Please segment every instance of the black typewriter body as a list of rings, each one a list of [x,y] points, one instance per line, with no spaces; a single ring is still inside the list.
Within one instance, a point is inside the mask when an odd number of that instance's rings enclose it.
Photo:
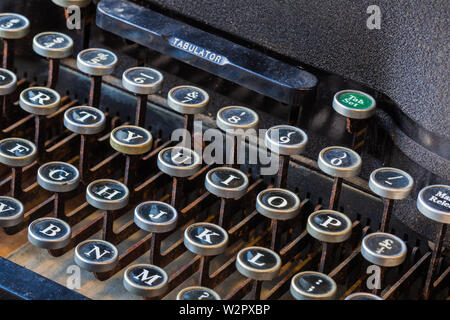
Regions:
[[[450,283],[450,239],[445,227],[421,214],[417,208],[417,194],[428,185],[450,185],[450,142],[447,74],[448,65],[441,36],[429,42],[421,37],[427,30],[413,36],[410,32],[418,23],[413,9],[405,9],[413,24],[402,19],[400,4],[380,4],[386,24],[379,30],[367,30],[366,25],[368,3],[346,1],[338,6],[327,1],[312,4],[294,1],[269,4],[262,1],[248,1],[248,11],[236,1],[211,3],[207,1],[134,1],[110,0],[94,1],[82,10],[81,30],[68,30],[66,18],[71,14],[49,0],[13,0],[0,2],[0,11],[22,14],[29,19],[31,27],[27,36],[15,40],[9,69],[17,75],[17,89],[11,95],[9,107],[14,110],[7,126],[2,126],[1,138],[18,137],[34,141],[37,129],[46,136],[37,160],[21,169],[22,183],[18,198],[24,205],[25,218],[21,223],[0,232],[0,299],[140,299],[123,287],[124,270],[133,265],[150,261],[168,274],[168,289],[157,298],[174,300],[183,288],[200,285],[213,289],[223,299],[291,299],[291,280],[298,272],[323,270],[338,285],[334,299],[342,299],[356,292],[372,292],[384,299],[415,300],[425,299],[448,300]],[[168,91],[179,85],[192,85],[206,90],[211,99],[205,111],[195,116],[202,124],[202,131],[216,127],[217,111],[226,106],[245,106],[259,114],[259,130],[289,124],[302,129],[308,134],[308,143],[302,154],[287,157],[288,169],[279,175],[260,175],[261,165],[245,163],[237,167],[249,177],[248,191],[237,200],[223,200],[205,189],[205,176],[209,170],[222,165],[203,163],[199,171],[181,182],[160,171],[157,165],[158,152],[176,144],[171,139],[172,131],[185,127],[189,117],[172,110],[167,99]],[[27,238],[27,227],[34,219],[57,214],[55,193],[42,189],[36,179],[38,166],[51,161],[62,161],[78,166],[80,159],[80,136],[68,130],[63,123],[64,112],[73,107],[88,105],[93,101],[93,78],[78,69],[77,53],[86,48],[103,48],[115,53],[119,60],[112,73],[101,78],[101,96],[98,108],[106,114],[105,130],[88,139],[91,178],[63,196],[65,219],[71,226],[73,239],[67,248],[45,250],[32,245]],[[360,254],[363,237],[380,230],[386,201],[371,190],[368,184],[371,173],[380,167],[394,167],[410,173],[415,183],[407,198],[396,200],[384,231],[401,238],[407,246],[406,259],[399,266],[382,269],[382,288],[377,290],[367,288],[369,262]],[[123,182],[125,167],[134,172],[128,205],[111,213],[114,222],[108,238],[118,249],[118,266],[107,272],[78,271],[74,262],[74,246],[84,240],[105,238],[106,212],[86,203],[86,187],[92,180],[107,178]],[[349,217],[353,225],[350,238],[338,245],[326,246],[308,233],[306,226],[309,214],[330,207],[330,194],[336,191],[336,179],[322,171],[316,163],[321,150],[330,146],[341,146],[356,150],[362,158],[361,174],[340,181],[335,209]],[[55,113],[48,115],[43,127],[36,126],[34,117],[19,107],[19,95],[26,87],[48,86],[50,61],[34,53],[31,45],[35,34],[55,30],[70,36],[74,42],[73,55],[61,60],[54,88],[61,96],[61,106]],[[122,86],[122,73],[135,65],[150,67],[161,72],[164,78],[161,89],[144,100],[145,118],[139,123],[153,135],[152,149],[130,164],[124,155],[110,147],[110,132],[116,127],[137,123],[136,105],[141,99]],[[202,255],[190,252],[183,243],[184,230],[192,224],[203,221],[218,224],[221,209],[229,215],[228,247],[222,254],[204,259]],[[242,275],[235,267],[238,251],[250,246],[270,247],[274,237],[278,237],[277,247],[272,249],[281,256],[281,272],[271,280],[258,281]],[[258,213],[255,206],[258,193],[277,184],[283,178],[284,188],[294,192],[300,200],[299,214],[290,221],[279,223],[277,234],[273,234],[274,222]],[[143,231],[133,223],[135,206],[150,199],[175,204],[179,217],[177,227],[162,237]],[[345,89],[361,90],[376,99],[377,111],[369,120],[356,123],[333,111],[332,103],[335,93]],[[0,167],[0,196],[11,195],[11,169],[3,163]],[[425,19],[439,10],[448,12],[448,6],[424,3],[419,6]],[[436,32],[445,25],[448,18],[440,16],[423,26]],[[342,8],[346,6],[361,17],[342,23]],[[245,150],[260,148],[247,140]],[[392,42],[379,34],[394,33]],[[426,55],[410,50],[422,46]],[[432,263],[431,283],[426,284]],[[406,44],[398,42],[404,32]],[[211,53],[205,57],[201,50],[207,50]],[[361,25],[353,30],[350,24]],[[350,51],[356,45],[361,50]]]

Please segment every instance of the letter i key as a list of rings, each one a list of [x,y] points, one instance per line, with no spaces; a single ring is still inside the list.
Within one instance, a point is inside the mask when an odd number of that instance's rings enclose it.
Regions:
[[[225,251],[228,243],[228,233],[221,227],[211,223],[203,222],[195,223],[187,227],[184,233],[184,244],[188,250],[201,256],[199,271],[199,279],[198,286],[208,285],[210,264],[212,256],[220,255]]]
[[[413,178],[407,173],[401,170],[394,168],[379,168],[372,172],[369,179],[369,186],[372,191],[384,199],[384,206],[380,230],[382,232],[387,232],[389,227],[391,214],[393,209],[394,200],[405,199],[410,193],[414,184]]]
[[[278,254],[269,249],[262,247],[254,247],[248,247],[243,249],[238,252],[236,260],[236,269],[244,276],[253,279],[253,287],[251,295],[254,300],[260,300],[261,298],[262,280],[272,280],[279,274],[281,267],[281,259]]]
[[[424,188],[419,192],[417,199],[417,207],[420,212],[428,218],[433,220],[439,223],[438,230],[435,236],[433,251],[428,270],[425,284],[423,292],[423,297],[425,300],[429,299],[433,288],[433,281],[437,271],[438,267],[444,240],[447,230],[448,224],[450,224],[450,186],[446,185],[432,185]]]
[[[38,54],[48,59],[49,61],[49,67],[48,74],[47,87],[54,89],[56,86],[59,74],[60,59],[69,57],[72,53],[73,47],[73,43],[72,39],[68,36],[62,33],[56,32],[44,32],[36,35],[33,39],[33,50]]]
[[[30,28],[30,24],[28,19],[20,14],[12,13],[0,13],[0,37],[3,41],[3,61],[2,66],[6,69],[13,70],[14,62],[14,43],[15,39],[20,39],[25,37],[28,33]]]
[[[334,177],[333,185],[329,203],[329,210],[337,210],[342,186],[343,178],[354,177],[360,173],[361,167],[361,159],[358,153],[348,148],[337,146],[333,146],[322,149],[318,158],[318,167],[324,172]]]
[[[194,125],[194,115],[204,112],[210,100],[208,94],[205,90],[192,86],[185,85],[172,88],[168,93],[168,105],[175,111],[184,115],[184,129],[186,130],[186,134],[190,132],[189,141],[187,136],[183,136],[184,146],[194,149],[194,139],[193,135]]]
[[[79,70],[87,74],[91,77],[91,83],[89,99],[89,105],[96,108],[100,107],[101,92],[102,76],[111,74],[114,70],[118,62],[117,56],[109,50],[97,48],[90,48],[82,51],[77,55],[77,66]]]
[[[228,167],[220,167],[209,170],[205,177],[205,188],[214,195],[220,198],[219,226],[226,228],[230,228],[231,219],[231,215],[229,203],[229,199],[237,199],[244,195],[247,192],[249,183],[247,176],[242,172],[240,170]]]
[[[134,125],[138,126],[145,127],[147,104],[147,95],[154,94],[161,90],[163,79],[163,75],[158,71],[154,69],[146,67],[134,67],[129,69],[128,69],[123,73],[122,80],[122,86],[137,96],[137,102]]]

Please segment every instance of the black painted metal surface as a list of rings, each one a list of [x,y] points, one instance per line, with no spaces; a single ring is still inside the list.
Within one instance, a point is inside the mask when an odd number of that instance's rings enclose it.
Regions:
[[[43,300],[86,300],[86,297],[73,291],[30,270],[22,267],[10,261],[0,257],[0,299]]]
[[[178,22],[172,19],[127,1],[105,0],[98,4],[96,22],[98,26],[106,30],[147,47],[153,49],[221,77],[234,82],[279,101],[293,105],[300,104],[304,94],[314,88],[317,83],[317,78],[310,73],[267,56],[183,23]]]

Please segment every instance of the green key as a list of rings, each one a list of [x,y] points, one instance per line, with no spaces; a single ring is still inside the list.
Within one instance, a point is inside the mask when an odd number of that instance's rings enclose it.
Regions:
[[[335,111],[344,116],[353,119],[365,119],[370,117],[375,113],[376,103],[374,98],[368,94],[360,91],[354,90],[343,90],[335,94],[333,101],[333,107]]]

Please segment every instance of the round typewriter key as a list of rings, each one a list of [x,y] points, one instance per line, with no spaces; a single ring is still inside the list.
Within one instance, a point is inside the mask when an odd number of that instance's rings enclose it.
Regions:
[[[62,248],[66,246],[70,243],[71,239],[71,228],[67,223],[62,220],[55,218],[41,218],[34,221],[29,225],[28,230],[28,238],[29,242],[36,246],[40,248],[47,249],[58,249]]]
[[[38,54],[42,56],[47,58],[60,59],[69,57],[72,53],[73,47],[73,40],[68,36],[62,33],[56,32],[44,32],[36,35],[33,39],[33,50]]]
[[[337,290],[337,286],[334,280],[330,277],[320,272],[308,271],[297,273],[292,279],[291,282],[290,291],[293,297],[297,300],[330,300],[334,299]]]
[[[250,109],[245,107],[237,106],[229,106],[223,108],[218,111],[216,123],[219,128],[224,131],[231,131],[232,134],[234,130],[239,129],[243,130],[254,129],[258,126],[259,120],[257,113]]]
[[[308,140],[307,134],[302,130],[296,127],[287,125],[278,125],[268,129],[265,135],[265,144],[267,148],[276,153],[282,155],[291,155],[300,154],[305,148],[307,144]]]
[[[384,198],[393,199],[403,199],[407,197],[410,193],[412,189],[414,182],[413,178],[407,173],[401,170],[394,168],[380,168],[373,171],[370,176],[369,185],[370,189],[375,193],[380,196]]]
[[[361,253],[366,260],[377,265],[387,267],[394,267],[402,264],[406,257],[407,251],[406,244],[399,238],[391,234],[378,232],[367,235],[363,239],[361,249]]]
[[[329,243],[337,243],[342,242],[348,239],[351,235],[352,227],[352,223],[350,219],[345,215],[339,212],[331,210],[320,210],[314,212],[308,217],[307,226],[307,230],[309,234],[318,240]]]
[[[126,185],[118,181],[110,179],[100,179],[90,183],[87,187],[86,194],[86,199],[89,204],[96,208],[104,210],[117,210],[123,208],[128,204],[129,198],[129,191]]]
[[[173,87],[168,93],[168,105],[174,110],[180,113],[185,114],[198,114],[203,112],[209,102],[209,96],[206,91],[197,87],[184,85],[183,86]]]
[[[192,252],[204,256],[211,256],[218,255],[224,252],[226,248],[228,241],[228,234],[224,229],[217,225],[211,223],[202,222],[191,225],[187,227],[184,233],[184,243],[186,247]]]
[[[236,262],[236,266],[238,271],[243,275],[249,278],[257,280],[271,280],[277,276],[280,270],[281,266],[281,260],[278,254],[271,250],[263,247],[247,247],[238,252]]]
[[[201,165],[201,159],[199,155],[194,151],[190,149],[182,147],[169,147],[160,151],[158,155],[157,164],[159,169],[163,172],[171,176],[178,177],[186,177],[190,176],[194,174],[200,169]]]
[[[332,146],[323,149],[320,153],[318,159],[318,165],[321,170],[326,173],[332,176],[337,177],[353,177],[358,175],[361,169],[361,158],[358,153],[350,149],[344,147],[336,146]]]
[[[213,290],[209,288],[198,286],[190,286],[192,287],[187,287],[181,290],[177,295],[176,300],[221,300],[220,296]]]
[[[17,79],[16,75],[12,72],[6,69],[0,68],[0,96],[4,96],[12,93],[16,90],[17,84]]]
[[[141,94],[146,95],[153,94],[160,91],[163,80],[163,75],[158,71],[154,69],[146,67],[135,67],[128,69],[123,73],[122,80],[122,84],[124,88],[136,94]]]
[[[111,74],[116,66],[118,61],[117,57],[114,53],[110,51],[105,49],[95,48],[90,48],[82,51],[78,54],[77,59],[77,66],[79,70],[90,75],[95,76],[102,76]]]
[[[114,269],[118,262],[118,251],[116,247],[112,244],[106,241],[100,240],[87,240],[77,245],[75,249],[74,260],[77,265],[84,269],[88,271],[97,272],[106,272]]]
[[[48,115],[53,113],[59,109],[61,99],[59,94],[55,90],[45,87],[32,87],[26,89],[21,92],[20,97],[19,103],[22,109],[32,114],[39,115]]]
[[[126,290],[136,295],[150,298],[159,296],[163,294],[167,291],[168,287],[168,277],[166,273],[162,268],[149,264],[139,264],[131,266],[124,272],[123,283]]]
[[[344,300],[385,300],[380,297],[376,295],[370,293],[360,292],[356,292],[358,293],[354,293],[347,296]]]
[[[9,39],[19,39],[25,37],[28,33],[30,28],[30,24],[28,19],[20,14],[10,13],[0,13],[0,38]]]
[[[256,203],[256,208],[258,212],[267,217],[272,219],[279,220],[286,220],[294,218],[299,212],[300,208],[300,200],[296,194],[288,190],[279,188],[272,188],[261,191],[257,196]]]
[[[82,8],[88,6],[91,2],[91,0],[52,0],[52,2],[59,6],[66,8],[67,8],[74,5],[79,7]]]
[[[153,140],[151,133],[145,129],[137,126],[126,125],[115,128],[110,135],[110,143],[113,148],[117,151],[126,154],[131,155],[135,155],[142,154],[148,152],[152,148],[152,144]]]
[[[37,150],[34,144],[27,140],[20,138],[7,138],[0,141],[0,163],[13,167],[23,167],[29,165],[35,161],[37,157]]]
[[[211,170],[206,174],[205,181],[205,186],[207,190],[218,197],[225,198],[238,198],[245,194],[247,191],[249,183],[247,176],[241,171],[237,169],[226,167],[219,167]]]
[[[23,221],[24,213],[24,208],[22,203],[18,200],[14,198],[5,196],[0,196],[0,227],[11,227],[17,225]]]
[[[74,190],[78,187],[80,180],[78,169],[72,165],[64,162],[55,161],[47,163],[39,167],[37,175],[37,181],[40,186],[45,189],[49,191],[56,192],[68,192]]]
[[[178,214],[175,208],[166,203],[158,201],[147,201],[140,204],[135,208],[134,215],[134,221],[137,226],[145,231],[159,233],[167,232],[171,231],[176,228]]]
[[[417,199],[417,206],[420,212],[427,217],[437,222],[445,224],[450,224],[450,186],[446,185],[432,185],[424,188],[419,192]]]
[[[356,119],[366,119],[371,117],[375,112],[376,107],[376,103],[374,98],[368,94],[361,91],[355,90],[343,90],[336,93],[333,99],[333,107],[335,111],[344,116],[349,118]]]
[[[76,106],[78,107],[73,107],[67,110],[64,115],[64,124],[66,128],[75,133],[88,135],[95,134],[102,132],[105,128],[106,124],[106,119],[104,113],[99,109],[88,106]]]

